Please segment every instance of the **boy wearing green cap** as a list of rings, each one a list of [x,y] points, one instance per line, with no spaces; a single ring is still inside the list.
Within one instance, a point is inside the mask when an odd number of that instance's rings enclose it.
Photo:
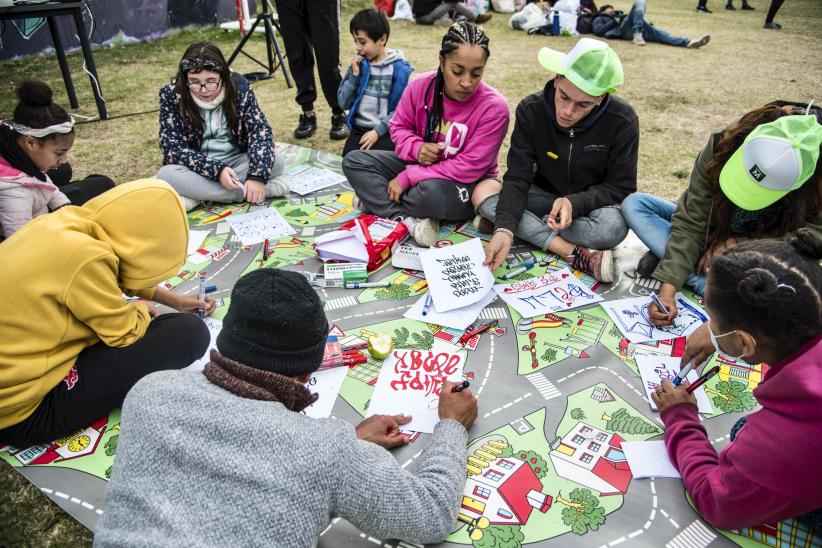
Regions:
[[[689,185],[676,204],[647,194],[635,193],[623,201],[622,212],[628,225],[650,250],[639,262],[636,274],[660,281],[659,297],[670,313],[662,314],[654,304],[649,307],[650,319],[659,326],[669,324],[677,316],[674,295],[684,284],[704,295],[706,267],[713,256],[720,254],[743,239],[786,238],[805,226],[822,238],[822,200],[819,195],[822,182],[822,164],[819,160],[822,141],[822,110],[805,105],[777,101],[751,111],[734,124],[712,136],[696,160]]]
[[[565,257],[573,267],[588,273],[604,283],[614,280],[613,248],[627,236],[627,227],[617,207],[625,197],[636,190],[636,180],[639,133],[637,115],[629,104],[612,94],[624,82],[621,61],[605,42],[583,37],[567,55],[544,47],[539,52],[538,63],[558,76],[548,81],[544,89],[523,99],[518,106],[507,162],[508,168],[502,182],[484,181],[475,188],[472,200],[479,216],[477,225],[485,218],[495,222],[494,234],[486,249],[486,264],[497,268],[509,253],[515,235],[543,250]]]

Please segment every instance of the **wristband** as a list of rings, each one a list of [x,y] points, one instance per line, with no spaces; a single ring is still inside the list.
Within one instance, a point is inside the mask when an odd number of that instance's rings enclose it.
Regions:
[[[500,227],[495,229],[493,234],[495,235],[499,233],[501,233],[506,235],[511,239],[512,243],[514,239],[514,234],[511,230],[504,228]]]

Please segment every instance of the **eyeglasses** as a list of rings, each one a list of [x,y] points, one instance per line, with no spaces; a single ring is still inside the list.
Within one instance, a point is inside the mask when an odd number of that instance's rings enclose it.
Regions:
[[[198,57],[194,58],[187,58],[182,60],[180,64],[180,69],[184,72],[192,70],[199,71],[204,69],[207,70],[220,72],[221,68],[220,65],[212,60]]]
[[[187,87],[192,91],[200,91],[200,92],[204,89],[208,91],[213,91],[217,89],[220,85],[220,80],[210,80],[204,83],[195,82],[191,82],[187,83]]]

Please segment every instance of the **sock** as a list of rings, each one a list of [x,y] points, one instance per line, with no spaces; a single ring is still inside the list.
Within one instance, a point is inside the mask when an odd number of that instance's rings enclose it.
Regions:
[[[180,196],[181,199],[186,211],[190,211],[198,207],[201,203],[200,201],[184,196]]]

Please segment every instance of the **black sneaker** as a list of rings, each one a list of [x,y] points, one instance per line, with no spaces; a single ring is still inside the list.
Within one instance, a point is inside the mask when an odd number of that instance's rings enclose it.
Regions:
[[[648,250],[640,259],[637,264],[636,273],[640,278],[650,278],[661,260]]]
[[[735,11],[736,9],[732,3],[730,2],[728,2],[725,7],[726,11],[727,10]]]
[[[747,3],[743,3],[741,7],[742,10],[746,10],[751,11],[755,10],[755,8]]]
[[[299,122],[298,126],[294,131],[295,138],[300,139],[305,139],[313,135],[317,127],[317,122],[316,115],[308,116],[302,113],[299,118]]]
[[[709,9],[705,6],[698,6],[696,9],[697,12],[706,13],[712,13],[712,10]]]
[[[345,117],[344,113],[339,115],[332,115],[331,124],[331,128],[329,136],[332,140],[342,140],[347,138],[351,132],[345,121]]]

